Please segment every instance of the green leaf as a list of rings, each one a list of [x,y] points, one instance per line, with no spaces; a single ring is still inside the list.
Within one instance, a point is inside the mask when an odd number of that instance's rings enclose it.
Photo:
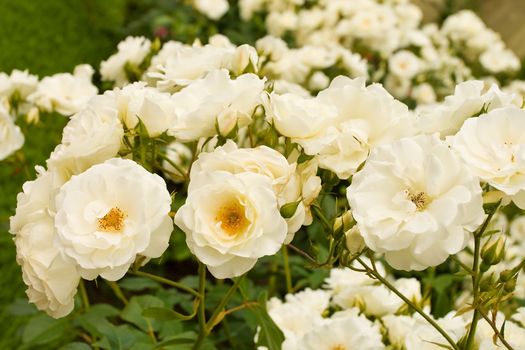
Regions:
[[[69,332],[70,324],[67,319],[62,319],[56,320],[44,314],[40,314],[30,320],[24,329],[22,337],[23,343],[33,345],[41,345],[51,343],[63,337]]]
[[[259,334],[259,338],[257,344],[259,346],[266,346],[270,350],[281,350],[281,345],[284,340],[284,336],[281,330],[277,326],[271,318],[268,313],[266,309],[267,292],[262,292],[258,299],[259,304],[248,307],[256,316],[261,329]]]
[[[165,341],[158,343],[156,345],[154,349],[162,349],[169,346],[178,345],[192,345],[195,341],[198,335],[194,332],[184,332],[170,338],[165,340]]]
[[[110,350],[120,350],[131,349],[135,344],[140,343],[151,343],[152,341],[147,334],[141,332],[133,328],[128,325],[124,325],[118,326],[111,325],[111,327],[107,328],[104,333],[104,337],[101,341],[94,344],[108,350],[108,345]]]
[[[314,158],[314,156],[310,155],[306,155],[305,153],[301,153],[297,160],[297,164],[301,164],[310,160]]]
[[[93,306],[84,314],[79,316],[75,319],[75,323],[78,323],[79,325],[90,333],[92,333],[98,336],[102,336],[110,332],[113,326],[107,319],[109,317],[113,317],[119,315],[119,310],[110,305],[106,304],[98,304]]]
[[[160,299],[149,295],[140,296],[132,297],[129,302],[119,316],[124,320],[135,325],[144,331],[148,331],[151,326],[155,330],[158,328],[156,322],[149,322],[142,314],[145,309],[155,307],[161,308],[165,307],[164,302]]]
[[[123,289],[131,291],[141,291],[147,289],[157,289],[161,286],[159,283],[143,277],[128,277],[119,282],[119,286]]]
[[[91,350],[91,347],[88,345],[84,343],[78,342],[72,342],[61,347],[59,350]]]
[[[171,309],[165,308],[154,307],[145,309],[142,313],[143,316],[155,319],[161,321],[169,321],[178,319],[179,320],[189,320],[195,317],[199,303],[198,299],[195,299],[194,304],[193,312],[191,314],[187,315],[182,314]]]
[[[142,313],[142,316],[162,321],[167,321],[174,320],[179,318],[177,313],[174,311],[169,309],[156,307],[152,307],[154,308],[149,308],[145,309]]]
[[[13,315],[18,316],[22,316],[33,315],[37,313],[37,310],[34,305],[29,303],[27,299],[17,299],[10,305],[8,309],[10,314]]]

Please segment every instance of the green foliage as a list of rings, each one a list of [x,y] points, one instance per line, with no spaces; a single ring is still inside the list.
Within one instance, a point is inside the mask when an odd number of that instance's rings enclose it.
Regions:
[[[226,35],[235,44],[254,44],[256,40],[265,35],[264,20],[262,16],[255,16],[249,21],[240,21],[238,2],[234,1],[230,2],[230,9],[227,14],[217,21],[213,21],[196,11],[183,0],[173,0],[169,1],[163,0],[129,0],[128,5],[128,19],[125,31],[131,35],[143,35],[148,37],[157,36],[164,40],[171,39],[183,42],[190,43],[197,39],[204,43],[213,35],[219,33]]]

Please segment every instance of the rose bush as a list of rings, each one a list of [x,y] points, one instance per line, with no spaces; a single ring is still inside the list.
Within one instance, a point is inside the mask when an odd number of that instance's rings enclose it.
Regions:
[[[442,26],[420,26],[420,10],[405,1],[320,2],[303,7],[302,1],[238,2],[241,17],[264,16],[268,33],[279,36],[291,34],[297,48],[280,38],[265,35],[252,45],[234,45],[227,36],[217,35],[191,44],[130,37],[119,44],[116,53],[100,64],[101,87],[92,82],[93,71],[87,67],[41,79],[19,71],[0,75],[1,156],[23,157],[23,135],[15,122],[37,122],[39,114],[55,111],[69,118],[61,140],[35,178],[23,185],[10,224],[28,300],[57,321],[38,314],[27,327],[63,325],[65,330],[52,340],[26,344],[111,349],[199,348],[336,349],[488,349],[499,346],[514,350],[524,346],[523,309],[519,309],[525,295],[523,241],[523,130],[525,114],[517,88],[468,79],[477,75],[469,69],[481,64],[484,73],[505,74],[506,83],[519,66],[497,36],[468,11],[448,17]],[[216,22],[228,14],[229,2],[194,1],[190,4]],[[456,69],[453,79],[446,73]]]

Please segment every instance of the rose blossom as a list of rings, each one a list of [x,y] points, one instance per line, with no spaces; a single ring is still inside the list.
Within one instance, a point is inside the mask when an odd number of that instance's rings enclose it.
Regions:
[[[157,175],[150,173],[133,161],[117,158],[113,158],[101,164],[95,165],[79,175],[73,177],[62,186],[55,200],[56,208],[55,226],[58,240],[65,255],[75,261],[79,265],[82,278],[93,279],[99,275],[106,279],[114,281],[120,279],[139,255],[149,258],[159,258],[167,248],[173,225],[169,216],[171,201],[170,195],[166,188],[164,180]]]
[[[246,172],[235,174],[220,170],[203,173],[190,181],[186,203],[176,213],[175,222],[186,234],[186,242],[189,248],[216,278],[230,278],[242,275],[253,267],[260,257],[275,254],[281,247],[287,235],[286,221],[280,215],[277,198],[270,177],[261,174]]]
[[[435,136],[421,136],[401,139],[374,149],[362,170],[355,174],[347,191],[347,197],[359,229],[368,247],[377,252],[385,253],[386,261],[396,269],[409,270],[420,270],[443,263],[451,254],[455,254],[464,248],[468,241],[469,233],[474,231],[482,222],[485,216],[482,206],[481,188],[478,180],[454,152]]]

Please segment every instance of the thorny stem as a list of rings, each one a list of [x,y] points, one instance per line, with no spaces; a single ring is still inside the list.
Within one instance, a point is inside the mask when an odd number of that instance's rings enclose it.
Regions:
[[[193,347],[194,350],[199,349],[207,334],[206,329],[205,301],[205,295],[206,273],[206,269],[205,265],[199,262],[199,267],[198,271],[199,277],[199,292],[200,298],[198,314],[199,328],[200,329],[198,337]]]
[[[393,292],[399,297],[409,306],[413,309],[419,314],[428,322],[444,337],[454,350],[461,350],[456,343],[441,327],[438,323],[424,312],[421,308],[416,305],[404,295],[387,280],[376,271],[370,267],[359,257],[355,258],[367,272],[378,280],[389,289]]]
[[[152,274],[140,271],[130,271],[130,273],[135,275],[138,276],[145,277],[150,279],[179,289],[187,292],[200,299],[201,295],[201,294],[193,289],[185,285],[165,278]]]
[[[504,346],[509,350],[514,350],[514,348],[506,341],[504,337],[499,331],[497,327],[492,320],[488,317],[486,313],[482,312],[484,311],[480,309],[478,310],[480,314],[486,321],[491,327]]]
[[[465,347],[468,350],[473,349],[476,330],[480,315],[478,308],[480,292],[479,291],[479,285],[481,280],[482,272],[480,269],[480,257],[481,239],[493,216],[499,207],[499,202],[492,211],[488,215],[480,229],[474,233],[475,244],[474,251],[474,258],[472,270],[473,296],[473,302],[474,310],[470,327]]]
[[[308,260],[308,261],[316,266],[318,265],[318,262],[306,252],[297,247],[292,244],[288,244],[289,249],[290,248]]]
[[[81,279],[80,282],[79,287],[80,285],[80,292],[84,308],[85,312],[86,311],[90,309],[90,304],[86,289],[85,287],[84,280]]]
[[[235,292],[238,288],[244,277],[244,275],[237,278],[234,283],[222,299],[209,320],[206,325],[207,329],[207,335],[211,331],[216,324],[219,316],[224,316],[224,309],[231,298]]]
[[[475,274],[474,273],[472,269],[458,259],[455,255],[451,255],[451,259],[467,272],[471,275]]]
[[[128,304],[128,301],[124,294],[117,283],[113,281],[111,281],[105,280],[105,281],[112,290],[117,298],[120,300],[126,305]]]
[[[194,350],[199,349],[207,335],[209,335],[214,326],[218,324],[226,314],[225,307],[238,288],[243,279],[244,276],[237,278],[221,300],[209,320],[206,323],[205,306],[205,293],[206,271],[205,264],[199,263],[199,292],[201,296],[198,315],[199,323],[199,329],[200,329],[198,337],[193,347]]]
[[[286,285],[287,291],[288,293],[292,293],[293,288],[292,284],[292,280],[289,261],[288,253],[286,245],[283,245],[282,250],[283,261],[285,276]]]

